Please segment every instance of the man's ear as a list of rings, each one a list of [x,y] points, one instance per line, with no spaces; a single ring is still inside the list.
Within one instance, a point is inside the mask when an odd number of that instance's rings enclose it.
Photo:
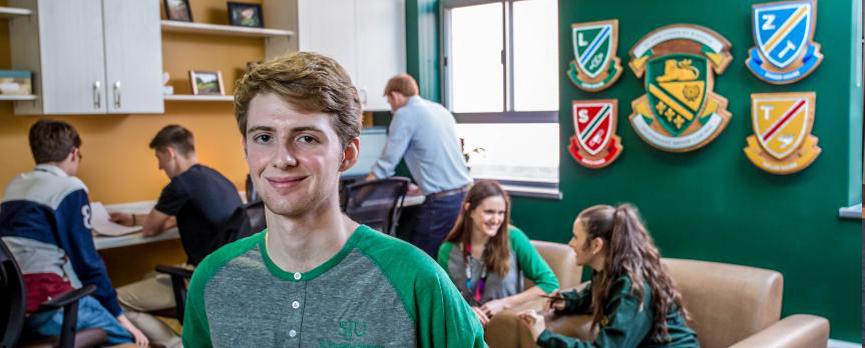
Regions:
[[[360,149],[360,145],[359,138],[355,137],[348,142],[344,148],[342,153],[343,157],[341,164],[340,162],[339,171],[344,172],[353,166],[357,162],[359,154]]]
[[[248,159],[248,151],[247,147],[246,136],[243,136],[241,139],[241,143],[243,151],[243,157],[246,162]]]
[[[77,147],[73,147],[69,154],[65,160],[68,161],[73,162],[80,161],[80,149]]]

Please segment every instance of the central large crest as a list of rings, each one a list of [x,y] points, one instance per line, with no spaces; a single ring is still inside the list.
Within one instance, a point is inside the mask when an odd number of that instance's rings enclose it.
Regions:
[[[633,113],[629,118],[634,129],[641,138],[653,146],[664,151],[683,152],[697,149],[707,144],[723,131],[732,115],[726,110],[727,99],[713,92],[714,74],[721,74],[732,59],[729,53],[730,42],[712,30],[694,25],[675,24],[659,28],[648,34],[635,44],[630,53],[632,58],[629,65],[638,78],[645,74],[644,86],[647,93],[632,102]]]

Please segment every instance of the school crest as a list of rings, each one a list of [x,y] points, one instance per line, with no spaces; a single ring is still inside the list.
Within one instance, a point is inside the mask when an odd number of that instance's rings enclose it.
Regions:
[[[576,161],[586,167],[596,169],[605,167],[615,161],[621,153],[622,149],[620,137],[615,134],[617,123],[617,99],[608,99],[606,100],[595,100],[573,101],[572,108],[575,133],[570,139],[569,152]]]
[[[752,18],[753,34],[756,47],[750,49],[746,64],[749,70],[758,78],[772,84],[789,84],[801,80],[814,71],[823,59],[819,44],[813,41],[816,24],[816,0],[794,0],[752,5]]]
[[[748,146],[744,149],[746,156],[758,167],[768,172],[776,174],[788,174],[797,172],[809,166],[822,151],[817,145],[819,139],[811,134],[815,114],[816,96],[815,92],[800,92],[798,93],[769,93],[751,94],[751,116],[754,135],[747,137]]]
[[[644,87],[647,93],[632,102],[633,113],[629,117],[632,127],[644,141],[661,150],[673,152],[684,152],[697,149],[709,143],[723,131],[732,115],[726,110],[727,99],[713,92],[714,74],[721,74],[732,60],[729,41],[710,29],[695,25],[675,24],[656,29],[637,42],[632,49],[630,67],[638,78],[645,76]]]
[[[620,76],[622,71],[620,60],[616,55],[618,39],[618,19],[584,23],[576,23],[571,26],[574,55],[575,59],[570,62],[567,74],[574,85],[584,91],[595,92],[605,89],[615,83]]]

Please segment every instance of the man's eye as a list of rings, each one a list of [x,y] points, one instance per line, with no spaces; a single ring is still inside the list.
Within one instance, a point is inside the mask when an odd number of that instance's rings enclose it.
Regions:
[[[270,135],[266,134],[261,134],[254,136],[253,139],[256,143],[267,143],[271,141],[272,139],[272,137]]]
[[[317,139],[309,135],[301,135],[303,136],[299,136],[297,139],[299,142],[309,144],[313,144],[318,142]]]

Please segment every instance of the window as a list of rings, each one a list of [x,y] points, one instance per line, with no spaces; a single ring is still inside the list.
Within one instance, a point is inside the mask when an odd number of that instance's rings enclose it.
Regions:
[[[453,113],[457,121],[457,131],[469,159],[468,163],[473,177],[501,180],[509,188],[522,187],[511,191],[558,197],[559,128],[558,123],[558,59],[557,0],[443,0],[443,41],[444,103]]]

